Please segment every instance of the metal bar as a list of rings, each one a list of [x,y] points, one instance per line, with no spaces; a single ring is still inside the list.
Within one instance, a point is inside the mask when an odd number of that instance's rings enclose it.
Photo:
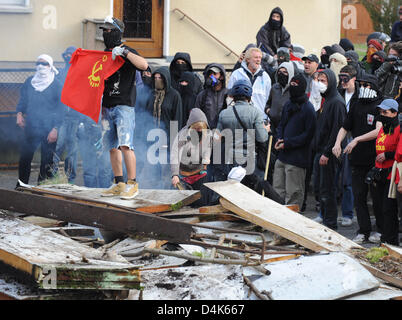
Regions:
[[[106,208],[88,204],[77,203],[75,202],[15,191],[0,189],[0,209],[40,216],[104,229],[123,233],[141,235],[155,239],[166,240],[176,243],[189,243],[191,236],[194,232],[193,226],[188,224],[150,215],[123,210]]]
[[[179,20],[183,20],[185,18],[189,19],[189,20],[210,36],[226,49],[230,51],[230,52],[227,56],[231,54],[235,55],[238,59],[239,57],[239,55],[233,51],[233,50],[228,47],[221,41],[213,35],[207,30],[198,23],[195,21],[181,10],[177,8],[176,7],[173,11],[173,12],[177,11],[183,15],[183,17]]]

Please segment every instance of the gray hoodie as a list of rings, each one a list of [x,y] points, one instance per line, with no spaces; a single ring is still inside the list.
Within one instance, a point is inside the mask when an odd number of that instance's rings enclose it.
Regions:
[[[212,149],[211,142],[211,136],[208,129],[204,131],[200,143],[193,144],[192,141],[198,141],[198,136],[195,131],[190,129],[190,126],[198,122],[205,122],[209,128],[207,119],[205,113],[198,108],[193,108],[190,113],[186,126],[181,129],[175,139],[171,151],[170,159],[171,161],[171,170],[172,176],[178,175],[182,171],[188,172],[201,171],[203,170],[205,165],[209,163]]]
[[[281,118],[283,107],[290,97],[289,91],[289,87],[290,81],[294,76],[294,67],[293,63],[289,62],[283,62],[278,68],[275,74],[276,82],[272,87],[269,99],[267,103],[267,108],[270,108],[269,117],[274,127],[278,127]],[[283,88],[277,81],[277,73],[280,68],[285,68],[289,75],[288,80],[288,84]]]

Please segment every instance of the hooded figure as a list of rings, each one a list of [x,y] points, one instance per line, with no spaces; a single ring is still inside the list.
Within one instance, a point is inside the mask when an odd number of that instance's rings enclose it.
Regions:
[[[276,81],[271,90],[270,97],[267,103],[267,109],[270,108],[268,115],[271,121],[271,130],[275,131],[275,128],[277,128],[281,119],[282,111],[284,106],[289,99],[290,98],[289,89],[290,80],[294,77],[294,66],[292,62],[283,62],[279,67],[275,75]],[[285,69],[288,76],[286,76],[281,69]]]
[[[152,73],[152,77],[154,89],[153,96],[148,101],[146,108],[153,118],[153,126],[159,128],[164,129],[168,136],[170,132],[170,121],[177,121],[179,131],[183,125],[183,111],[181,98],[179,92],[171,86],[171,80],[169,71],[167,67],[161,67]],[[155,79],[155,75],[160,74],[160,79]]]
[[[338,76],[342,68],[347,65],[347,60],[345,56],[339,53],[335,53],[330,56],[330,68],[335,74],[337,81],[337,86],[339,82]]]
[[[381,51],[378,51],[372,55],[372,62],[371,64],[372,66],[371,70],[372,74],[375,74],[375,71],[377,71],[385,61],[385,60],[387,57],[386,53],[384,51],[380,50]]]
[[[65,62],[65,65],[63,69],[61,69],[58,76],[61,82],[64,83],[65,80],[69,69],[70,67],[70,62],[72,55],[76,50],[77,48],[74,46],[70,46],[62,53],[62,57]]]
[[[356,50],[355,49],[353,44],[349,39],[345,38],[342,38],[339,43],[339,44],[345,51],[345,52],[353,50],[352,51]]]
[[[346,115],[346,108],[344,100],[337,90],[337,80],[333,71],[326,69],[319,73],[318,79],[325,76],[328,83],[327,88],[322,89],[322,95],[325,100],[323,104],[322,109],[318,116],[316,129],[313,141],[313,146],[316,156],[316,161],[319,162],[319,183],[321,209],[324,225],[332,229],[337,229],[337,212],[336,191],[336,182],[335,175],[338,164],[336,159],[332,153],[332,149],[335,143],[339,131],[342,125]]]
[[[189,119],[190,112],[195,106],[197,95],[195,85],[197,76],[194,73],[186,71],[182,75],[179,80],[179,92],[181,96],[183,109],[183,121],[187,123],[188,117]]]
[[[283,16],[283,12],[278,6],[271,11],[269,20],[265,25],[261,27],[256,37],[257,43],[257,47],[260,47],[261,50],[273,56],[277,53],[277,49],[280,47],[284,47],[289,48],[291,45],[291,36],[283,25],[284,20]],[[271,18],[275,13],[280,15],[280,21],[277,21]]]
[[[201,199],[191,205],[196,207],[209,204],[207,199],[210,192],[203,185],[207,180],[207,166],[210,162],[211,154],[212,150],[211,137],[209,133],[209,128],[206,116],[199,108],[193,108],[190,113],[187,123],[179,132],[175,139],[172,147],[170,159],[171,168],[172,184],[179,189],[183,184],[185,189],[196,190],[201,190]]]
[[[357,77],[360,77],[365,72],[362,67],[359,61],[359,56],[357,52],[355,51],[347,51],[345,54],[346,60],[347,58],[347,63],[355,68],[357,72]]]
[[[53,153],[54,153],[58,136],[58,131],[63,121],[64,115],[64,107],[61,101],[62,84],[55,77],[58,72],[53,65],[53,59],[44,53],[37,58],[36,67],[36,73],[25,81],[21,89],[19,102],[16,109],[17,113],[17,124],[23,131],[23,138],[19,163],[19,180],[28,185],[31,169],[31,163],[35,152],[39,145],[41,145],[41,162],[38,183],[53,176],[52,168],[53,164]]]
[[[222,64],[212,63],[207,65],[203,72],[205,80],[204,90],[199,93],[196,100],[195,107],[201,109],[205,114],[207,118],[209,127],[212,129],[215,129],[217,125],[219,114],[223,107],[225,101],[225,97],[228,91],[226,87],[226,71]],[[220,79],[212,79],[213,75],[219,72],[220,74]]]
[[[170,74],[171,80],[171,86],[178,91],[180,86],[179,82],[180,78],[185,71],[193,72],[193,68],[191,60],[190,54],[185,52],[177,52],[174,57],[169,67]],[[197,75],[195,86],[196,93],[199,93],[202,89],[202,84],[200,80]],[[183,63],[179,63],[178,64],[178,60],[183,60],[179,62],[185,62]]]
[[[321,61],[322,66],[318,68],[329,68],[330,64],[330,62],[329,57],[335,52],[331,46],[326,46],[322,48],[321,53],[320,59]]]

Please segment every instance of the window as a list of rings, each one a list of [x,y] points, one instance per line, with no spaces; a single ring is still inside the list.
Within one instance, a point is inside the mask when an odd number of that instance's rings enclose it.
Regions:
[[[31,13],[32,11],[32,7],[31,0],[0,0],[0,12],[13,13]]]

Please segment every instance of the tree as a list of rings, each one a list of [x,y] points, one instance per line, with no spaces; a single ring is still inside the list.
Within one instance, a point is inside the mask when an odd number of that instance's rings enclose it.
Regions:
[[[399,19],[398,9],[400,4],[400,0],[361,0],[361,2],[366,8],[373,22],[374,30],[379,32],[383,32],[391,36],[391,34],[393,23]]]

